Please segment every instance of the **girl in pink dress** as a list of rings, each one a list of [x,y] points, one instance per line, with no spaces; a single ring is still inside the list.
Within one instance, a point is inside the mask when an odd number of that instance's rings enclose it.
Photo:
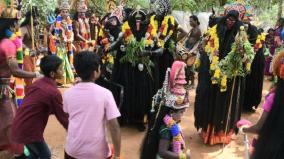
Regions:
[[[253,159],[263,158],[276,159],[280,159],[284,158],[284,134],[283,136],[284,129],[283,124],[284,126],[284,106],[283,108],[284,100],[284,50],[274,57],[273,63],[272,70],[273,68],[273,73],[278,79],[276,86],[270,92],[267,96],[264,103],[263,107],[264,111],[256,125],[250,126],[252,124],[246,120],[241,120],[237,123],[237,127],[240,128],[240,133],[251,133],[258,134],[258,138],[255,142],[255,149],[252,155]]]

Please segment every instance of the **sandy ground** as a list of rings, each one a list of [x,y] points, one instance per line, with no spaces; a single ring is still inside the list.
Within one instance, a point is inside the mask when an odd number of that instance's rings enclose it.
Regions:
[[[188,148],[189,147],[192,155],[192,159],[243,159],[245,155],[245,150],[242,135],[237,135],[233,137],[234,139],[230,144],[226,146],[222,153],[222,145],[208,146],[203,144],[199,137],[198,133],[194,127],[193,105],[194,101],[195,94],[195,90],[190,91],[191,106],[186,112],[183,119],[181,124]],[[48,125],[45,131],[45,138],[51,149],[54,159],[63,159],[64,149],[64,145],[66,134],[65,130],[63,128],[55,118],[54,116],[51,116],[49,120]],[[139,132],[135,129],[130,127],[122,127],[122,155],[124,159],[139,159],[139,150],[144,134],[144,133]],[[251,121],[256,122],[261,114],[262,110],[260,105],[256,112],[248,114],[248,113],[242,115],[242,117]],[[267,94],[269,86],[268,82],[264,83],[263,97]],[[249,139],[251,140],[253,136],[249,134]]]

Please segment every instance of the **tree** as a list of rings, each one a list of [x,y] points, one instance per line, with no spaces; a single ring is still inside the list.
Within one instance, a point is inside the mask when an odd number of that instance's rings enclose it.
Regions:
[[[277,17],[278,19],[282,17],[282,12],[283,0],[279,0],[278,3],[278,12]]]

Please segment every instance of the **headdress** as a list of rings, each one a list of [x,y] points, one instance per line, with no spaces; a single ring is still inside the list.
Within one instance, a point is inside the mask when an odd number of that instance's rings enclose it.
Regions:
[[[61,10],[70,10],[70,8],[69,1],[67,0],[61,0],[61,2],[59,8]]]
[[[115,8],[109,17],[116,17],[121,24],[123,21],[123,6],[119,6]]]
[[[18,0],[0,0],[0,18],[4,18],[11,19],[15,18],[20,19],[21,17],[20,10],[19,12],[20,8],[20,5]]]
[[[130,16],[133,17],[138,17],[136,16],[143,17],[144,17],[148,14],[143,10],[142,10],[140,6],[136,6],[138,7],[133,11],[131,12]]]
[[[188,94],[186,89],[185,86],[187,83],[185,79],[185,70],[186,64],[183,62],[179,61],[175,61],[172,66],[172,67],[167,70],[164,83],[163,84],[163,88],[159,90],[155,96],[153,97],[152,106],[152,110],[153,112],[155,106],[159,104],[162,100],[164,105],[165,106],[174,109],[181,109],[189,107]]]
[[[284,79],[284,51],[280,52],[278,55],[277,54],[273,60],[273,74],[281,78],[282,79]]]
[[[88,9],[86,0],[78,0],[76,6],[77,13],[78,12],[87,12]]]
[[[240,3],[232,3],[234,4],[225,5],[225,8],[224,15],[227,15],[230,11],[234,10],[238,12],[239,14],[239,15],[238,19],[241,20],[244,18],[246,11],[246,9],[244,5]]]
[[[171,6],[169,0],[156,0],[153,6],[154,6],[154,11],[158,14],[166,14],[170,12],[171,10]]]

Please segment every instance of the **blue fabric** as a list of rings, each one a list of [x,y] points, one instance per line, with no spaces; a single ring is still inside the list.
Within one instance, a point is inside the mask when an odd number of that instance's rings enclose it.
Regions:
[[[6,29],[5,32],[6,37],[10,38],[13,34],[13,33],[10,29]]]
[[[178,135],[180,131],[178,125],[176,124],[174,124],[171,129],[172,136],[174,137]]]
[[[282,29],[281,32],[281,40],[284,40],[284,29]]]
[[[61,16],[57,16],[57,21],[62,21],[62,17]]]

